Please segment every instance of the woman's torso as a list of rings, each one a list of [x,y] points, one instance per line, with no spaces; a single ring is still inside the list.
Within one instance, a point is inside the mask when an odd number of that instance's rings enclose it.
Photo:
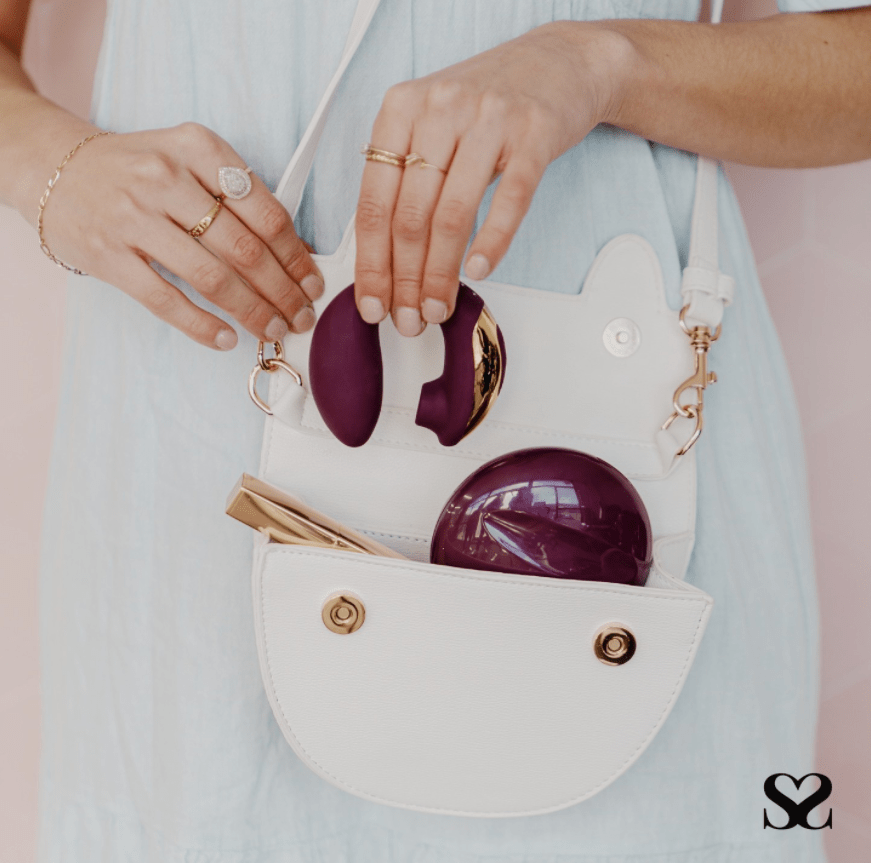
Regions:
[[[785,367],[765,308],[739,212],[727,183],[721,181],[721,264],[737,281],[737,295],[711,363],[721,376],[707,400],[708,425],[699,446],[699,542],[687,578],[713,595],[717,604],[693,670],[671,717],[644,756],[625,776],[587,802],[550,816],[493,823],[417,815],[361,801],[326,784],[295,760],[272,719],[260,682],[251,621],[249,534],[224,516],[223,501],[241,471],[256,471],[264,425],[244,386],[255,359],[256,339],[242,329],[236,350],[219,355],[190,341],[116,289],[90,278],[73,282],[68,297],[62,393],[45,521],[41,564],[44,692],[43,860],[149,859],[179,863],[276,863],[322,861],[446,863],[507,859],[679,863],[780,860],[781,848],[796,842],[789,863],[811,861],[794,834],[766,848],[759,834],[762,780],[773,771],[808,772],[789,760],[809,748],[815,704],[815,603],[796,418]],[[356,0],[110,0],[92,115],[100,126],[128,132],[197,120],[223,135],[274,189],[340,57]],[[590,2],[543,0],[384,0],[334,103],[298,220],[299,232],[323,254],[334,250],[354,210],[364,161],[359,151],[389,85],[439,69],[557,18],[697,17],[697,2]],[[600,127],[550,166],[496,280],[546,290],[577,292],[597,251],[616,235],[634,231],[649,240],[660,258],[671,308],[678,309],[681,268],[686,262],[696,158],[612,128]],[[766,653],[757,652],[752,632],[766,632]],[[177,281],[198,304],[227,316]],[[767,405],[763,422],[747,405]]]

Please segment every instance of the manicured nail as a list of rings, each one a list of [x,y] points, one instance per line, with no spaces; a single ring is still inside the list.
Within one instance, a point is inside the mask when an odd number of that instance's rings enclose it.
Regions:
[[[288,326],[284,319],[280,316],[276,315],[270,321],[265,330],[265,334],[270,341],[275,342],[281,341],[288,332]]]
[[[385,316],[385,312],[383,304],[378,298],[370,296],[364,296],[359,301],[358,306],[361,316],[366,323],[373,324],[379,323]]]
[[[215,338],[215,344],[218,349],[223,350],[230,350],[234,348],[238,341],[238,335],[231,329],[220,329]]]
[[[470,279],[477,280],[484,279],[490,271],[490,264],[487,258],[480,254],[474,254],[468,260],[465,265],[465,272]]]
[[[394,312],[394,321],[397,331],[404,336],[411,337],[419,335],[422,331],[425,325],[422,321],[418,309],[409,307],[397,307]]]
[[[427,298],[422,304],[422,317],[426,322],[434,324],[441,324],[447,319],[447,306],[444,302],[431,298]]]
[[[293,319],[292,324],[293,330],[299,333],[307,331],[315,324],[315,313],[311,306],[305,306],[298,312]]]
[[[324,292],[325,287],[323,278],[315,274],[310,274],[301,280],[300,284],[303,290],[308,297],[313,300],[318,299]]]

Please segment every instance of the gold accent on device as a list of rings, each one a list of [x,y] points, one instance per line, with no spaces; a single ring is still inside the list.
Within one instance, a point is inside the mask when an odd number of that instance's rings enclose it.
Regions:
[[[244,472],[227,498],[226,513],[247,525],[264,533],[273,541],[285,544],[349,551],[373,555],[402,559],[406,558],[388,547],[344,525],[309,506],[286,492]]]
[[[482,422],[495,402],[503,382],[504,366],[498,335],[498,325],[486,306],[482,310],[472,334],[474,377],[473,409],[465,431],[466,436]]]
[[[610,625],[598,630],[594,642],[594,650],[597,658],[606,665],[621,665],[629,661],[635,653],[636,643],[633,633],[622,626]]]
[[[354,632],[362,626],[365,618],[365,608],[361,600],[355,597],[344,594],[334,594],[327,598],[322,609],[322,619],[327,628],[336,634],[349,634]]]

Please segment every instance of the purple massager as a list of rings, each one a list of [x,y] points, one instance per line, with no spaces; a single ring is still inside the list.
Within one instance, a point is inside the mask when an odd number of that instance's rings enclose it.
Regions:
[[[646,508],[632,484],[620,471],[601,459],[574,450],[547,447],[519,450],[490,461],[471,474],[453,494],[438,519],[431,544],[431,563],[520,574],[643,585],[652,562],[652,533]]]
[[[365,323],[356,308],[353,283],[337,295],[322,313],[313,332],[309,358],[309,375],[312,395],[325,424],[341,442],[352,447],[361,446],[370,438],[380,414],[383,395],[383,368],[378,325]],[[441,325],[445,348],[444,370],[440,377],[423,385],[415,423],[433,431],[443,446],[454,446],[481,423],[497,397],[504,379],[505,347],[501,331],[481,298],[467,285],[460,283],[454,314]]]

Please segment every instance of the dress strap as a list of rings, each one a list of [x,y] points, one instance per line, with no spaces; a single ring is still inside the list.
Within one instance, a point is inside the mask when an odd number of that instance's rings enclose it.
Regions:
[[[344,48],[341,62],[329,83],[306,130],[277,187],[275,194],[289,212],[296,217],[308,177],[312,167],[317,149],[336,90],[344,75],[364,36],[379,5],[380,0],[359,0]]]

